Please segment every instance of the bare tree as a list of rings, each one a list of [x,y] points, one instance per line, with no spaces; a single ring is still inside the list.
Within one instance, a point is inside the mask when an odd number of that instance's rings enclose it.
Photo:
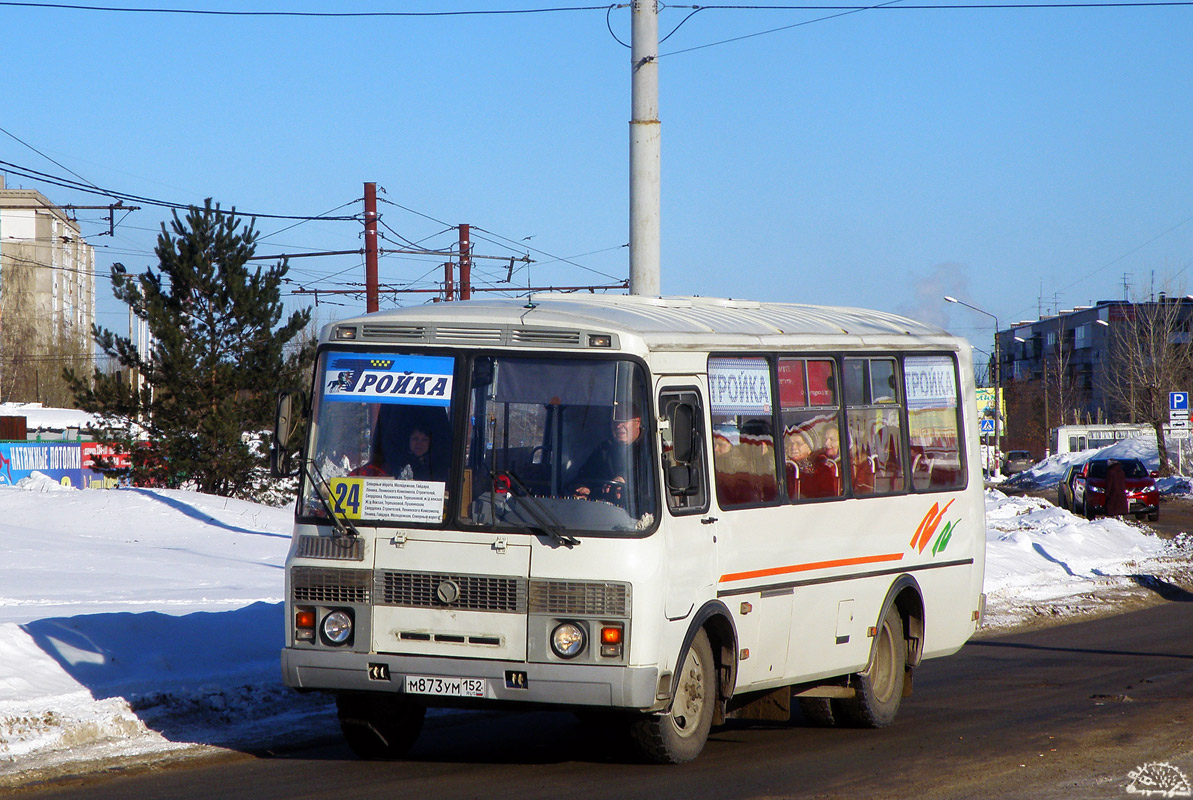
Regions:
[[[1073,416],[1076,408],[1077,388],[1070,372],[1072,346],[1065,348],[1066,333],[1065,316],[1059,316],[1055,347],[1046,344],[1043,355],[1043,374],[1044,402],[1046,417],[1044,425],[1046,438],[1050,433],[1054,419],[1057,426],[1065,425]]]
[[[1188,390],[1193,379],[1193,349],[1189,341],[1189,315],[1183,300],[1161,297],[1156,301],[1121,307],[1122,318],[1111,321],[1109,356],[1104,391],[1115,407],[1120,410],[1132,421],[1151,425],[1156,433],[1161,475],[1170,473],[1163,428],[1169,417],[1168,392]]]

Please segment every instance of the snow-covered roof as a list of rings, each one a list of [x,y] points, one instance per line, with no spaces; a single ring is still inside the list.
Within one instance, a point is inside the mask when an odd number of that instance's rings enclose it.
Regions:
[[[0,416],[9,416],[26,417],[26,428],[33,431],[63,431],[69,428],[85,429],[100,426],[100,418],[90,413],[75,409],[53,408],[44,407],[41,403],[0,403]]]

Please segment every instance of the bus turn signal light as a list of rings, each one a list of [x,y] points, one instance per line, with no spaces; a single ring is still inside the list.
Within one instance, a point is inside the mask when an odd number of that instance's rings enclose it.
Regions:
[[[304,608],[300,608],[295,610],[295,639],[312,641],[315,637],[316,615],[314,609]]]
[[[619,657],[622,655],[623,637],[623,627],[620,625],[606,625],[601,627],[600,636],[601,645],[600,652],[603,657]]]

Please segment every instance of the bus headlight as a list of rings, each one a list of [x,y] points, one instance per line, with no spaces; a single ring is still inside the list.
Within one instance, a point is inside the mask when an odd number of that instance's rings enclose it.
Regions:
[[[347,612],[342,610],[330,612],[322,621],[322,634],[327,641],[333,644],[343,644],[351,638],[353,629],[353,623],[351,615]]]
[[[580,654],[584,649],[586,642],[586,636],[582,627],[574,623],[566,622],[555,627],[551,635],[551,647],[555,654],[561,658],[570,659]]]

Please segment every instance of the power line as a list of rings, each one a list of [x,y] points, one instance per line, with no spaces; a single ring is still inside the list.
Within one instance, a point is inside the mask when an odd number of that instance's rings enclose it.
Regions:
[[[287,11],[225,11],[202,9],[170,8],[130,8],[126,7],[57,3],[11,2],[0,2],[0,6],[65,10],[128,13],[192,15],[235,17],[360,18],[393,17],[423,18],[446,17],[519,15],[525,15],[587,11],[604,11],[608,5],[588,6],[545,7],[529,9],[512,9],[425,11],[313,12]]]
[[[691,8],[696,9],[677,25],[675,30],[698,12],[708,10],[749,11],[834,11],[835,13],[778,27],[659,54],[660,58],[696,51],[818,23],[865,11],[995,10],[1068,9],[1170,7],[1193,6],[1193,0],[1150,0],[1107,2],[1000,3],[956,3],[933,5],[907,5],[895,0],[888,2],[872,5],[753,5],[671,6],[671,8]]]
[[[122,200],[178,210],[188,210],[196,205],[188,203],[181,203],[136,195],[109,189],[105,189],[36,170],[9,162],[0,160],[0,166],[22,177],[45,182],[62,187]],[[271,219],[299,220],[304,222],[320,220],[331,221],[360,221],[356,215],[334,216],[285,215],[281,214],[257,213],[237,210],[234,206],[231,211],[217,210],[222,214],[234,214],[238,216]]]

